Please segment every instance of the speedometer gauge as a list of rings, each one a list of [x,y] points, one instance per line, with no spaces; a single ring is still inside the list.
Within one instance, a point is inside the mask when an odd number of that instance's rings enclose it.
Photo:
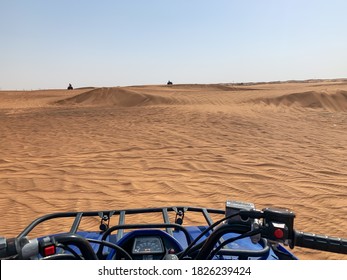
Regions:
[[[150,237],[139,237],[135,238],[133,247],[132,252],[134,254],[156,254],[163,253],[165,252],[161,238],[156,236],[152,236]]]

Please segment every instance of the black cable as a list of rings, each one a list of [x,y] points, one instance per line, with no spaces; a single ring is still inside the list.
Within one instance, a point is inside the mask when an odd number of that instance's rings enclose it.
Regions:
[[[130,256],[128,252],[121,247],[113,243],[103,240],[98,240],[86,238],[88,239],[86,239],[88,242],[102,244],[109,247],[122,252],[129,260],[133,260],[131,256]]]
[[[58,235],[54,236],[54,242],[64,244],[65,246],[70,245],[78,247],[79,250],[84,259],[89,260],[96,260],[98,259],[93,249],[88,241],[83,237],[76,234],[65,233]]]
[[[57,246],[55,247],[62,248],[64,250],[69,252],[77,259],[83,260],[83,258],[81,256],[68,246],[65,245],[61,243],[59,243],[55,245]]]
[[[189,252],[186,253],[185,255],[187,255],[188,253],[190,254],[188,255],[192,255],[195,251],[200,250],[203,245],[204,245],[205,241],[205,240],[199,243],[200,244],[195,245],[190,248]],[[183,252],[184,251],[180,252],[177,254],[176,254],[179,259],[181,259],[181,254],[182,256]]]
[[[240,235],[236,237],[230,238],[224,241],[217,247],[213,250],[211,252],[208,256],[207,259],[212,259],[217,252],[223,248],[221,247],[223,247],[228,244],[238,240],[241,239],[255,235],[261,233],[261,230],[252,230],[254,231],[249,231]]]
[[[228,216],[218,221],[217,221],[208,227],[202,232],[200,233],[198,237],[193,240],[191,244],[188,245],[186,249],[182,252],[180,254],[179,258],[180,260],[183,259],[184,256],[188,255],[188,254],[191,249],[196,243],[199,239],[209,231],[222,222],[233,217],[240,215],[240,212],[242,211],[238,211],[238,212]]]

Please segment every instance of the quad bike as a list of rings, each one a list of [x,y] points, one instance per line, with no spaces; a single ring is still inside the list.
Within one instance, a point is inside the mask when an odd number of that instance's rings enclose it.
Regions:
[[[55,260],[222,260],[246,260],[250,259],[269,260],[294,260],[298,258],[289,250],[296,246],[343,254],[347,254],[347,239],[331,237],[298,231],[294,229],[294,222],[295,214],[288,209],[266,208],[258,211],[252,203],[233,201],[227,201],[224,210],[185,206],[180,206],[83,212],[66,212],[49,214],[35,220],[31,223],[15,238],[0,238],[0,259],[15,259],[28,260],[32,259]],[[47,234],[32,238],[27,237],[39,226],[49,221],[53,222],[59,219],[71,219],[69,230]],[[80,228],[82,220],[91,217],[98,220],[96,229],[87,231]],[[199,225],[185,224],[186,217],[192,214],[203,216],[204,223]],[[154,213],[161,216],[161,221],[152,223],[148,221]],[[139,213],[142,217],[135,223],[126,223],[128,217],[135,218]],[[212,217],[219,217],[214,221]]]

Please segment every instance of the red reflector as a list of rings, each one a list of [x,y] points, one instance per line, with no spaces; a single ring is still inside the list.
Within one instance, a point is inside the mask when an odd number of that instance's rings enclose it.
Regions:
[[[276,229],[274,232],[274,236],[278,239],[279,239],[283,238],[284,234],[283,230],[281,229]]]
[[[49,256],[55,254],[56,250],[55,251],[55,247],[56,246],[52,245],[44,248],[44,254],[45,256]]]

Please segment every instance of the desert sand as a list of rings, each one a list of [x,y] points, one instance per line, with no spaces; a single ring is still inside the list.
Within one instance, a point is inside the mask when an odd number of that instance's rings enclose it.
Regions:
[[[227,84],[207,85],[140,86],[103,88],[87,88],[72,90],[0,91],[0,188],[1,236],[14,237],[32,220],[47,213],[62,211],[83,211],[180,205],[223,208],[226,200],[239,200],[256,203],[257,208],[276,206],[289,208],[296,213],[295,227],[299,230],[347,238],[347,82],[343,80],[269,83],[238,85]],[[347,259],[345,255],[333,254],[295,248],[293,252],[303,259]]]

